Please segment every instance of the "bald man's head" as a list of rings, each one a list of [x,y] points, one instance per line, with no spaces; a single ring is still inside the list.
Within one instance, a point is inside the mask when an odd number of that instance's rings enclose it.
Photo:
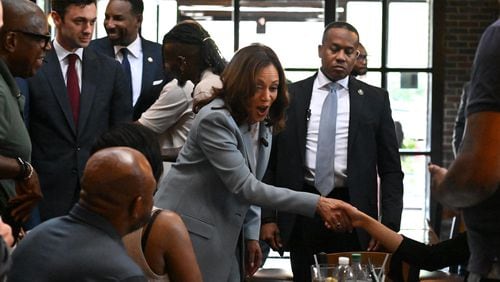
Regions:
[[[90,157],[85,168],[81,183],[80,204],[108,219],[121,233],[125,234],[134,230],[142,226],[148,219],[152,208],[153,200],[153,194],[156,188],[156,183],[149,163],[145,157],[139,152],[133,149],[126,147],[112,147],[98,151]]]
[[[51,50],[49,29],[46,17],[42,10],[33,2],[26,0],[2,0],[4,24],[0,31],[0,56],[6,63],[10,71],[14,76],[27,77],[33,76],[38,68],[40,68],[44,60],[46,51]]]
[[[44,13],[39,6],[32,2],[27,0],[2,0],[4,16],[4,24],[6,29],[9,29],[22,27],[28,30],[32,30],[36,29],[40,25],[46,24],[46,18]]]

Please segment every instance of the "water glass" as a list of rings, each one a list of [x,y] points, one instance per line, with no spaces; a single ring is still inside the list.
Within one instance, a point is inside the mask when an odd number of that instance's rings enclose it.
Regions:
[[[319,268],[315,265],[311,265],[311,278],[312,282],[336,282],[337,280],[337,267],[336,265],[328,264],[321,264],[320,263]]]

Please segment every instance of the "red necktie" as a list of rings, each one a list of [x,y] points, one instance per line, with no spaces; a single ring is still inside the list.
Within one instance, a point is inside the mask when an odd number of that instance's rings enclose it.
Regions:
[[[79,110],[80,98],[80,92],[77,73],[75,64],[77,59],[78,59],[78,55],[72,53],[67,56],[68,60],[67,79],[67,90],[71,108],[72,109],[73,117],[75,125],[78,125]]]

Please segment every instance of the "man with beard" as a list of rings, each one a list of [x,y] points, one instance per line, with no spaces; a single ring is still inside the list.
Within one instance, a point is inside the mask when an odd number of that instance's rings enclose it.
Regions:
[[[137,120],[145,110],[147,110],[157,99],[163,87],[171,78],[166,78],[162,62],[162,48],[160,44],[144,39],[140,34],[141,25],[143,20],[143,15],[144,5],[142,0],[110,0],[106,8],[104,26],[108,36],[103,38],[93,40],[90,45],[96,51],[113,58],[121,62],[131,86],[132,92],[132,101],[134,109],[133,120]]]
[[[149,219],[153,203],[153,194],[156,189],[156,182],[149,162],[139,151],[125,147],[111,147],[96,152],[89,159],[82,178],[82,188],[79,202],[72,209],[69,214],[43,223],[32,230],[18,246],[12,256],[13,262],[8,281],[146,281],[141,270],[127,254],[121,239],[125,235],[143,226]]]

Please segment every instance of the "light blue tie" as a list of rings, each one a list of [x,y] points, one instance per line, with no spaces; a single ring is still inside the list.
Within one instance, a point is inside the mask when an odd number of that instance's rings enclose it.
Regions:
[[[337,90],[341,87],[338,83],[332,82],[330,85],[330,90],[323,104],[321,113],[318,138],[318,143],[316,157],[315,184],[316,189],[324,196],[329,194],[334,189],[334,174],[335,152],[336,125],[337,115]]]

